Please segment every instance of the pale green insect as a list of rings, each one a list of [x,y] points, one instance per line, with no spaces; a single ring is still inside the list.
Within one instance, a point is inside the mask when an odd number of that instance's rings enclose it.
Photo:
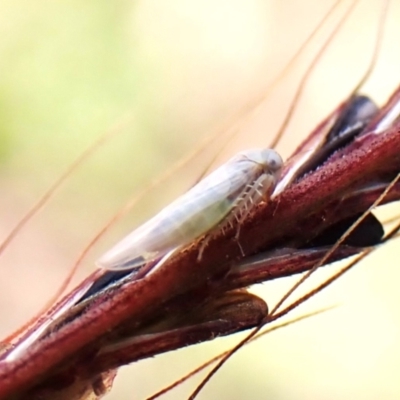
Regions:
[[[207,176],[187,192],[169,205],[148,221],[136,229],[113,247],[98,260],[97,265],[103,268],[114,270],[130,269],[163,256],[171,251],[185,246],[216,228],[223,229],[235,219],[239,221],[245,217],[253,206],[269,196],[276,184],[283,164],[282,159],[278,153],[271,149],[251,149],[238,154]]]

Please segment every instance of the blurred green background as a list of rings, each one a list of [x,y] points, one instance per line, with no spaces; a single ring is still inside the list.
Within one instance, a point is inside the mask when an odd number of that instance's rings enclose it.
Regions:
[[[119,133],[99,150],[62,188],[51,202],[20,235],[0,260],[0,285],[1,334],[5,336],[37,312],[55,291],[79,251],[114,212],[136,191],[198,145],[203,137],[229,124],[230,116],[240,116],[244,106],[265,93],[267,87],[333,3],[329,1],[206,0],[132,1],[60,1],[56,2],[15,0],[0,2],[0,185],[0,233],[4,237],[31,205],[84,149],[106,132],[114,129]],[[400,387],[397,375],[400,363],[397,269],[394,244],[381,250],[318,297],[299,310],[297,314],[339,303],[339,308],[271,335],[237,354],[207,387],[200,399],[355,399],[399,399]],[[308,131],[350,91],[366,67],[373,45],[381,1],[363,1],[358,7],[313,74],[279,150],[286,156]],[[238,340],[236,336],[164,355],[122,369],[108,399],[142,399]],[[238,129],[238,135],[219,157],[224,160],[238,150],[255,146],[266,146],[285,114],[296,83],[333,25],[336,14],[259,111]],[[94,269],[93,261],[124,234],[188,187],[226,141],[218,138],[202,155],[152,193],[118,224],[94,250],[79,274],[77,281]],[[400,52],[397,48],[399,3],[392,2],[384,43],[376,70],[365,90],[382,103],[399,82]],[[254,287],[272,305],[289,287],[291,280],[287,279]],[[195,384],[193,380],[164,398],[184,398]],[[316,273],[314,284],[333,270]],[[393,215],[395,208],[391,207],[385,215]]]

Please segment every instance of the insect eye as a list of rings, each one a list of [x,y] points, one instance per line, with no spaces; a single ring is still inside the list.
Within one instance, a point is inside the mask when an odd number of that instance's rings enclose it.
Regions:
[[[266,165],[270,171],[275,172],[279,171],[282,167],[283,165],[283,161],[280,155],[275,151],[271,149],[270,148],[267,152],[265,160],[266,160]]]

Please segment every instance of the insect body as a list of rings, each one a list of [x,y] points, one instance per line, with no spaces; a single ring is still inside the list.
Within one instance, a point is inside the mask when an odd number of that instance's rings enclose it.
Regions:
[[[134,268],[146,262],[152,261],[179,247],[183,247],[207,233],[221,223],[224,226],[234,218],[240,221],[243,217],[247,215],[252,205],[267,197],[276,185],[283,163],[282,159],[278,153],[270,149],[251,149],[238,154],[209,175],[147,222],[132,232],[100,258],[97,264],[101,267],[114,270]]]

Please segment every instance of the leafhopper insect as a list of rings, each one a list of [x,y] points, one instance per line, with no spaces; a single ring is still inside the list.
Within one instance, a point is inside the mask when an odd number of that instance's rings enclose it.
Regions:
[[[201,181],[185,194],[180,197],[147,222],[132,232],[107,252],[97,263],[101,267],[114,270],[134,268],[146,262],[152,261],[177,248],[183,247],[207,233],[218,225],[226,226],[233,219],[241,220],[250,212],[252,207],[263,199],[266,200],[271,193],[277,182],[283,163],[282,159],[278,153],[271,149],[254,149],[239,153]]]
[[[256,376],[256,372],[263,371],[262,376],[263,381],[265,381],[266,377],[265,371],[269,369],[270,370],[276,370],[272,367],[266,367],[260,368],[260,362],[264,362],[266,360],[261,360],[259,358],[257,363],[246,362],[246,370],[250,370],[252,364],[256,365],[256,369],[251,374],[252,377]],[[302,388],[304,383],[304,379],[299,374],[300,369],[296,365],[295,367],[295,363],[285,363],[288,365],[293,365],[293,368],[296,368],[295,374],[294,374],[293,378],[290,376],[291,379],[296,379],[296,376],[299,380],[298,382],[294,381],[291,382],[295,382],[291,387],[297,388],[301,386]],[[309,365],[313,363],[309,362],[308,361],[307,368],[304,368],[304,370],[307,370],[307,376],[313,375],[313,384],[321,382],[321,379],[315,377],[314,373],[310,373],[310,368],[312,367]],[[294,359],[299,359],[299,357],[293,357],[293,350],[292,348],[288,348],[288,342],[287,339],[284,345],[284,349],[289,349],[287,358],[291,360]],[[332,382],[339,382],[342,384],[337,386],[343,387],[342,383],[343,381],[339,379],[334,380],[336,379],[332,373],[328,374],[325,373],[324,376],[325,377],[328,375]],[[264,358],[271,362],[271,359],[273,363],[273,361],[278,359],[283,354],[279,354],[279,357],[277,357],[273,354],[269,353],[269,357]],[[316,347],[314,342],[316,335],[314,331],[312,335],[313,341],[312,346],[309,346],[311,349]],[[304,341],[295,347],[298,348],[309,348],[306,346],[304,346]],[[63,347],[58,342],[55,346],[59,352],[61,351],[61,347]],[[326,346],[326,342],[328,342],[327,337],[324,335],[318,335],[318,337],[323,337]],[[214,221],[217,224],[216,227],[220,224],[225,220],[224,216],[218,224],[215,217]],[[132,379],[130,376],[129,381],[129,389],[131,389],[133,385],[132,384]],[[145,386],[143,385],[134,385],[136,386],[135,390],[142,390],[141,386]],[[285,373],[281,373],[285,380],[286,383],[287,381],[287,376],[289,376]],[[240,203],[243,205],[238,208],[246,212],[246,210],[244,207],[244,203]],[[151,367],[151,371],[152,375],[157,375],[153,367]],[[33,369],[38,370],[37,365],[32,364],[32,371]],[[268,351],[275,350],[270,348],[276,346],[271,346],[269,342],[268,344],[266,344],[269,345]],[[180,241],[175,238],[175,243],[180,243],[178,244],[182,245]],[[241,380],[239,385],[243,386],[246,384]],[[322,370],[320,367],[321,363],[318,363],[318,371]],[[229,385],[229,387],[233,387],[232,382],[232,380],[230,380]],[[269,297],[271,292],[272,287],[268,287],[269,293]],[[309,361],[311,358],[309,354],[307,354],[307,360]],[[130,395],[130,390],[125,390],[126,394],[127,392],[129,397]],[[369,316],[370,318],[371,310],[367,308]],[[365,337],[366,335],[363,331],[363,335],[359,335],[359,337]],[[246,386],[250,387],[257,386],[253,384],[254,385],[249,384]],[[329,371],[331,372],[335,372],[341,368],[335,368],[335,371]],[[321,98],[319,96],[317,101],[322,102]],[[317,321],[318,326],[320,327],[321,325],[320,321]],[[215,198],[216,193],[213,194],[213,199],[215,200],[216,196]],[[120,291],[122,292],[125,288],[126,287],[122,287]],[[175,361],[175,365],[179,365],[180,363]],[[229,221],[229,212],[226,216]],[[103,317],[108,315],[106,314],[108,313],[103,313]],[[252,187],[257,187],[253,182]],[[233,208],[231,208],[231,212],[235,212]],[[334,329],[338,329],[338,326],[334,326]],[[363,383],[365,380],[365,374],[363,377]],[[159,255],[163,253],[162,251],[159,251]],[[21,291],[21,287],[19,285],[19,291]],[[271,301],[270,296],[267,301]],[[282,386],[288,387],[287,386],[287,385],[282,384]],[[149,302],[150,306],[154,303]],[[163,375],[165,371],[165,368],[162,372]],[[34,296],[29,296],[30,298],[34,298]],[[366,308],[364,303],[362,307]],[[43,351],[44,356],[47,353]],[[357,358],[361,359],[361,356],[357,357]],[[328,359],[326,356],[327,360],[329,363],[329,357]],[[89,327],[93,324],[88,324]],[[390,279],[394,281],[393,277]],[[357,285],[352,286],[358,286],[358,282],[357,281]],[[143,298],[143,296],[141,293],[141,298]],[[346,333],[346,338],[348,338],[348,336]],[[6,279],[3,281],[8,282]],[[27,298],[29,297],[27,296],[23,296]],[[374,313],[375,316],[378,313]],[[326,373],[326,369],[322,369],[325,371]],[[229,397],[229,394],[225,395]],[[212,232],[208,231],[206,231],[210,233]],[[86,329],[80,329],[82,330],[80,331],[84,330]],[[333,363],[333,365],[335,365],[336,366],[337,365]],[[226,388],[224,393],[226,393]],[[317,189],[317,186],[314,187]],[[236,198],[239,199],[239,196]],[[301,364],[304,366],[304,363]],[[308,385],[311,387],[311,384]],[[173,396],[176,397],[180,397],[178,396]],[[210,192],[210,196],[211,198],[211,194]],[[329,330],[333,331],[333,329]],[[347,353],[351,353],[350,351]],[[243,363],[241,363],[242,367]],[[120,396],[117,398],[121,398]],[[325,327],[325,324],[321,324],[324,325]],[[66,341],[69,342],[70,340]],[[52,384],[54,381],[53,379]],[[320,388],[317,389],[321,390]],[[385,159],[382,160],[385,161]],[[210,229],[213,230],[213,228]],[[82,326],[85,327],[85,325]],[[370,347],[367,348],[370,349]],[[285,355],[282,356],[285,357]],[[303,386],[306,387],[306,385]],[[313,386],[312,389],[314,389]],[[115,395],[118,396],[118,394]],[[140,395],[137,396],[140,397]],[[348,364],[347,362],[346,365]]]

